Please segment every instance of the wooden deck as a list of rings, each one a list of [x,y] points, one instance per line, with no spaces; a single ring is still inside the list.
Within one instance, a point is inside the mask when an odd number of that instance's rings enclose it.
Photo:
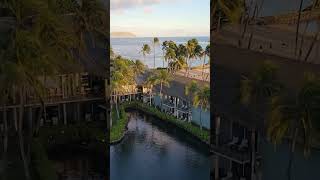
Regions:
[[[90,101],[103,100],[106,98],[102,95],[98,96],[99,95],[87,95],[85,96],[77,96],[65,98],[60,97],[56,97],[50,98],[45,100],[44,103],[47,106],[52,106],[60,104],[68,103],[83,102]],[[37,107],[41,106],[41,103],[38,101],[29,101],[23,106],[26,107]],[[10,105],[7,105],[6,108],[8,109],[12,108],[16,108],[20,106],[19,104],[14,104]],[[4,109],[2,108],[4,107],[0,107],[0,110]]]

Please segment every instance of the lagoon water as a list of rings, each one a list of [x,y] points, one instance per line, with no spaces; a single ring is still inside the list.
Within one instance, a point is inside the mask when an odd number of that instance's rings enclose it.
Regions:
[[[154,53],[152,41],[153,41],[153,37],[139,37],[135,38],[111,38],[111,44],[112,48],[115,53],[132,60],[136,60],[138,59],[145,63],[148,67],[153,68],[154,60]],[[193,38],[196,38],[199,42],[199,43],[205,50],[205,47],[209,44],[210,38],[208,37],[161,37],[159,38],[160,44],[155,47],[156,54],[156,67],[166,67],[168,63],[164,62],[163,64],[163,53],[161,45],[163,41],[167,41],[171,40],[175,42],[177,43],[175,44],[186,44],[187,41]],[[149,45],[151,49],[151,53],[144,58],[142,53],[141,52],[141,51],[143,44],[149,44]],[[200,65],[203,61],[204,60],[193,60],[191,65],[194,66]],[[206,58],[206,62],[208,62],[208,58]]]
[[[129,113],[130,121],[128,125],[128,133],[121,143],[110,147],[110,180],[130,180],[134,179],[141,180],[176,180],[180,179],[187,180],[193,180],[197,179],[206,180],[210,180],[210,161],[208,157],[207,148],[199,145],[194,139],[188,137],[182,133],[166,127],[161,123],[155,123],[157,122],[153,117],[147,116],[139,112],[134,111]]]

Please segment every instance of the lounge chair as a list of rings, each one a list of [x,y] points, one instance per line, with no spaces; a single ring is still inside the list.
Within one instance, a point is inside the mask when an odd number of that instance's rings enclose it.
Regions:
[[[234,136],[233,137],[232,141],[227,144],[229,146],[233,146],[237,144],[239,140],[239,138]]]
[[[241,143],[238,147],[238,150],[243,150],[247,148],[248,148],[248,140],[246,139],[242,139]]]
[[[228,175],[220,179],[223,180],[231,180],[233,176],[232,172],[228,172],[227,174]]]

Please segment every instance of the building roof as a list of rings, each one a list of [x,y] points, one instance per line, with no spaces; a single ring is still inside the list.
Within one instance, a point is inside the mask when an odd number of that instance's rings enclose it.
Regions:
[[[196,80],[188,78],[178,75],[174,75],[174,77],[172,81],[171,80],[170,85],[169,87],[163,86],[163,88],[162,92],[168,95],[169,95],[181,98],[185,100],[189,99],[188,98],[185,94],[185,86],[192,81],[196,81],[199,86],[203,86],[208,85],[209,87],[209,83],[204,81]],[[160,84],[155,87],[155,91],[158,91],[159,93],[160,88]]]
[[[289,91],[288,93],[293,94],[297,93],[302,85],[305,73],[310,72],[320,76],[320,65],[307,63],[277,56],[249,50],[245,49],[241,49],[231,45],[223,44],[216,44],[214,46],[213,56],[214,62],[212,73],[214,78],[213,87],[213,107],[216,113],[220,114],[226,118],[237,121],[250,128],[260,128],[264,126],[266,112],[257,110],[255,111],[240,104],[239,98],[240,82],[241,76],[249,76],[259,68],[264,61],[270,61],[278,67],[278,79]],[[259,109],[264,109],[261,106]]]

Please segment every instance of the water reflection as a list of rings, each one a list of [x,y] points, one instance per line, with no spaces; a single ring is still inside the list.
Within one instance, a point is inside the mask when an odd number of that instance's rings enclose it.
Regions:
[[[152,121],[151,117],[145,116],[137,112],[130,112],[130,121],[128,125],[128,133],[124,140],[121,143],[110,148],[110,164],[111,168],[110,173],[111,180],[133,180],[131,179],[147,180],[151,179],[156,180],[164,179],[171,180],[175,180],[179,179],[190,180],[198,179],[205,180],[209,179],[210,168],[208,154],[206,151],[207,149],[198,145],[196,141],[175,129],[166,127],[163,123],[157,123],[156,118]]]
[[[84,153],[78,152],[68,152],[67,150],[67,152],[59,154],[59,157],[52,155],[51,156],[54,160],[54,165],[57,172],[58,178],[58,180],[107,180],[107,164],[106,162],[107,160],[100,156],[96,155],[89,155],[88,153],[82,152]]]

